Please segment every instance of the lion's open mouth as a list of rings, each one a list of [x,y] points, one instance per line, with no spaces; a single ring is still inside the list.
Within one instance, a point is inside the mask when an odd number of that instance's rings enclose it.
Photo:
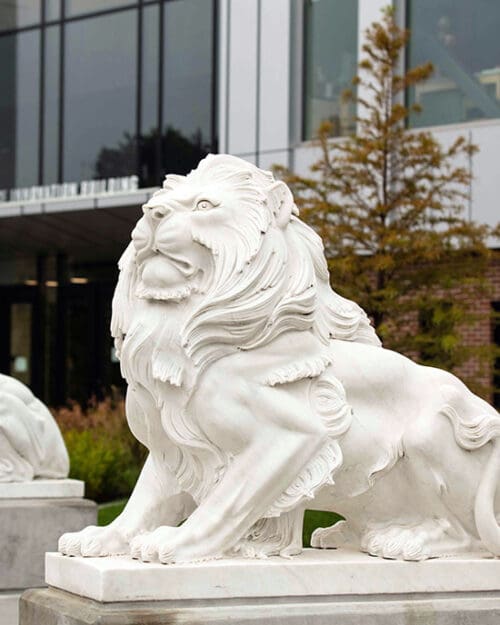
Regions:
[[[141,282],[140,282],[136,290],[135,296],[141,299],[167,301],[171,301],[178,302],[188,298],[192,294],[197,292],[197,287],[193,284],[188,284],[177,287],[164,287],[148,286]]]

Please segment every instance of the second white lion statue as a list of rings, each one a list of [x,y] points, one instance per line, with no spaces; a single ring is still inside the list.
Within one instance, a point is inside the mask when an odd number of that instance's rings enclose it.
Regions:
[[[60,479],[67,478],[69,471],[69,459],[63,438],[56,422],[46,406],[32,394],[29,388],[13,377],[0,374],[0,482],[23,482],[39,478]]]
[[[220,155],[207,157],[187,177],[168,175],[162,189],[148,201],[120,263],[121,271],[113,303],[112,331],[128,386],[127,417],[133,433],[151,452],[124,512],[109,526],[62,536],[59,547],[62,554],[90,556],[129,554],[142,560],[169,563],[203,560],[237,554],[245,556],[289,555],[301,552],[304,508],[335,511],[347,520],[313,535],[313,547],[336,547],[343,543],[380,557],[417,560],[484,548],[500,556],[500,531],[495,515],[495,496],[500,473],[500,415],[449,373],[419,365],[382,347],[362,309],[332,291],[320,238],[299,219],[289,188],[270,174],[236,157]]]

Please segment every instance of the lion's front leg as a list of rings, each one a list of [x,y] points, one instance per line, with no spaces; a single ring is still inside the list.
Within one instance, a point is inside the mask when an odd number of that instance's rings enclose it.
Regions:
[[[219,557],[232,548],[269,509],[326,442],[326,431],[303,404],[284,390],[260,387],[244,397],[234,395],[210,406],[210,432],[219,445],[237,445],[239,449],[228,466],[222,479],[182,526],[177,528],[161,527],[148,536],[139,537],[132,542],[133,555],[147,561],[158,558],[163,563],[194,561]]]
[[[194,502],[188,494],[182,491],[175,476],[170,469],[168,459],[176,451],[162,430],[160,416],[152,397],[140,385],[128,387],[126,404],[127,418],[134,435],[146,445],[151,451],[127,504],[121,514],[110,524],[104,527],[90,526],[79,532],[64,534],[59,541],[59,551],[66,555],[98,556],[115,555],[129,553],[131,540],[138,535],[152,530],[161,525],[176,525],[186,518],[194,508]]]
[[[154,465],[154,459],[149,455],[133,492],[122,513],[108,526],[90,526],[78,532],[63,534],[59,540],[58,550],[65,555],[92,557],[101,556],[126,554],[130,552],[130,542],[134,537],[166,523],[176,525],[186,518],[194,508],[194,502],[188,494],[181,491],[174,480],[174,475],[170,476],[171,485],[165,485],[166,476],[164,470],[160,477]]]

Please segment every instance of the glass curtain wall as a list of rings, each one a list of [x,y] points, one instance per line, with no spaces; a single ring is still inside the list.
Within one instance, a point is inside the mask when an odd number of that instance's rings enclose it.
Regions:
[[[4,31],[39,24],[42,17],[41,4],[42,0],[0,0],[0,30]]]
[[[186,174],[207,152],[217,150],[215,119],[215,16],[217,0],[0,0],[0,185],[1,189],[138,174],[141,186],[157,186],[167,171]]]
[[[36,29],[0,36],[0,189],[25,186],[37,183],[39,172],[38,166],[39,150],[40,70],[40,30]]]
[[[424,83],[412,89],[409,94],[410,102],[418,102],[422,107],[422,112],[413,116],[411,122],[412,126],[425,126],[440,125],[500,117],[500,2],[496,0],[408,0],[407,9],[408,25],[411,31],[411,41],[407,60],[409,68],[431,60],[435,69],[433,76]]]
[[[67,22],[64,35],[64,111],[63,174],[65,179],[75,181],[131,175],[136,173],[135,127],[137,110],[137,53],[138,9],[133,9]]]
[[[333,135],[339,136],[351,134],[355,128],[354,118],[355,112],[353,104],[345,101],[342,97],[343,91],[353,87],[351,82],[357,71],[358,19],[358,0],[306,0],[305,7],[304,107],[303,132],[303,139],[311,139],[315,134],[321,122],[327,120],[333,124]]]

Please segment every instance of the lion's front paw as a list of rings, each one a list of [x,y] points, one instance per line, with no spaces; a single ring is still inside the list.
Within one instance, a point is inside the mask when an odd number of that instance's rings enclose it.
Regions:
[[[90,526],[79,532],[71,533],[65,533],[60,537],[58,545],[58,551],[64,555],[73,556],[96,557],[115,555],[122,555],[128,553],[128,543],[122,535],[117,530],[110,526],[102,527]]]
[[[131,556],[135,559],[139,559],[145,562],[149,562],[158,560],[163,563],[170,563],[175,561],[174,555],[181,542],[180,538],[181,532],[181,528],[166,526],[161,526],[152,532],[140,534],[131,541],[130,548]]]
[[[135,537],[130,544],[130,553],[133,558],[147,562],[158,561],[164,564],[195,562],[211,559],[218,557],[210,548],[204,548],[202,543],[197,544],[190,539],[188,534],[184,532],[182,527],[161,526],[152,532],[148,533],[144,533]]]

